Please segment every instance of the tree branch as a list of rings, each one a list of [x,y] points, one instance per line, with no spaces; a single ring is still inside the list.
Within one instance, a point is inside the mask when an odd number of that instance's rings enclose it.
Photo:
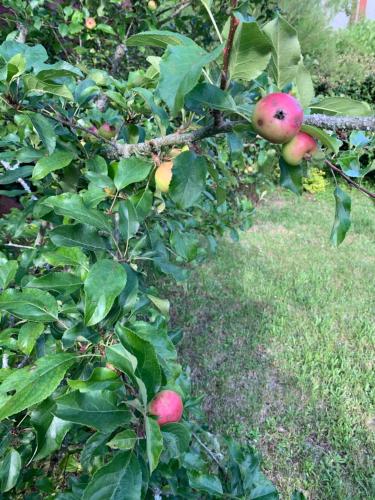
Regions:
[[[304,123],[326,129],[331,130],[341,129],[346,130],[352,130],[375,131],[375,115],[369,116],[332,116],[321,114],[313,114],[304,116]]]
[[[250,125],[246,120],[232,121],[227,120],[221,123],[217,123],[189,132],[178,132],[146,141],[142,143],[132,144],[120,144],[114,141],[112,144],[117,151],[118,155],[126,157],[138,153],[149,153],[163,146],[169,146],[190,143],[224,133],[231,133],[237,125]],[[333,130],[337,129],[360,130],[375,131],[375,117],[337,116],[329,116],[317,114],[317,115],[306,115],[303,123]]]
[[[235,125],[246,123],[241,121],[235,122],[227,121],[217,125],[210,125],[188,132],[179,131],[175,133],[149,140],[142,143],[132,144],[121,144],[117,142],[113,143],[119,156],[126,157],[138,153],[149,153],[164,146],[169,146],[181,144],[186,144],[198,141],[208,137],[212,137],[219,134],[232,132]]]
[[[237,27],[239,24],[239,20],[232,14],[230,23],[230,27],[226,45],[224,49],[223,56],[223,67],[221,77],[221,84],[220,86],[222,90],[226,89],[228,81],[228,74],[230,58],[231,53],[233,45],[234,37]],[[237,0],[232,0],[232,7],[234,10],[237,6],[238,2]]]
[[[181,11],[190,6],[192,2],[191,0],[187,0],[187,1],[182,3],[176,10],[176,11],[169,15],[167,19],[165,20],[169,20],[169,19],[177,16]],[[173,6],[166,7],[165,9],[159,11],[156,15],[156,17],[160,17],[161,16],[167,12],[175,8],[175,5],[171,5]]]
[[[333,164],[328,160],[325,160],[325,163],[329,166],[332,171],[338,174],[343,178],[344,178],[346,182],[373,199],[375,199],[375,193],[371,192],[365,188],[364,188],[347,175],[338,167]]]

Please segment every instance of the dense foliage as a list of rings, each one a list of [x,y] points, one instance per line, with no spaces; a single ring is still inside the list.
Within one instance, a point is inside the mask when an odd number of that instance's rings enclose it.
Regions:
[[[251,224],[252,205],[240,182],[252,161],[265,168],[274,168],[280,149],[258,139],[250,123],[254,103],[265,94],[276,90],[295,93],[308,113],[370,115],[370,105],[343,99],[315,100],[310,76],[304,66],[296,32],[280,15],[263,25],[267,12],[262,2],[245,3],[237,10],[228,10],[234,30],[232,39],[222,12],[212,30],[210,2],[201,2],[195,13],[179,14],[177,2],[167,2],[155,11],[144,2],[84,2],[84,7],[73,2],[11,1],[3,3],[3,29],[7,36],[0,46],[0,130],[1,195],[13,199],[15,208],[1,219],[0,297],[2,366],[0,373],[1,490],[4,498],[116,499],[159,498],[278,498],[274,486],[260,473],[258,456],[251,448],[208,433],[197,399],[191,394],[189,376],[177,360],[176,346],[183,332],[168,329],[169,301],[159,295],[154,283],[159,276],[170,275],[179,283],[187,279],[189,266],[197,265],[216,248],[218,237],[228,231],[234,239]],[[343,142],[335,135],[306,124],[303,129],[320,141],[326,152],[315,159],[319,165],[330,150],[346,176],[360,179],[372,169],[366,159],[371,138],[360,131],[349,134],[346,151],[339,153]],[[173,390],[184,398],[184,420],[160,426],[149,411],[149,403],[161,389]],[[336,214],[331,236],[334,244],[341,243],[350,225],[350,196],[338,186],[335,190]],[[309,167],[305,161],[297,167],[280,160],[281,184],[299,194]],[[155,169],[172,158],[173,174],[169,192],[163,193],[155,186]],[[261,15],[259,24],[246,13],[252,4]],[[85,23],[90,16],[96,17],[95,26]],[[170,147],[187,143],[185,150]],[[207,131],[196,141],[198,130]],[[186,35],[197,32],[196,41]]]

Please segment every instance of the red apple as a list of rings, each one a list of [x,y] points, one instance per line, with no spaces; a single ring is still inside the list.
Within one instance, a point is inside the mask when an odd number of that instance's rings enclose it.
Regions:
[[[101,125],[98,131],[99,135],[104,138],[109,140],[115,137],[116,133],[116,131],[115,127],[112,127],[109,123],[105,123]]]
[[[96,22],[94,18],[92,17],[88,17],[87,19],[86,17],[85,24],[86,28],[91,30],[95,28],[96,26]]]
[[[304,132],[299,132],[291,141],[283,145],[282,150],[282,156],[287,163],[291,165],[297,166],[304,159],[308,159],[312,156],[317,152],[318,148],[317,144],[314,138]]]
[[[254,129],[264,138],[273,143],[282,144],[291,140],[300,130],[303,120],[303,110],[299,102],[291,95],[283,93],[272,93],[261,99],[256,105],[253,113],[252,122]]]
[[[151,402],[149,406],[149,412],[153,415],[158,416],[157,421],[160,426],[169,423],[174,423],[180,421],[183,413],[183,403],[180,395],[172,390],[164,390],[159,392]]]

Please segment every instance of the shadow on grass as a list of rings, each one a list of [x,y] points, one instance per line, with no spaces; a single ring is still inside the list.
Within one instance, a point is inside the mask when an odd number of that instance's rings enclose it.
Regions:
[[[169,298],[173,295],[171,315],[172,325],[176,327],[182,327],[185,335],[179,349],[182,361],[191,368],[194,391],[204,394],[204,407],[211,426],[216,430],[230,432],[245,438],[253,439],[258,433],[258,429],[273,412],[280,412],[285,393],[295,392],[298,399],[292,378],[283,376],[276,368],[271,351],[267,344],[268,338],[267,325],[276,311],[273,303],[254,299],[244,285],[241,262],[246,265],[242,248],[222,241],[218,259],[208,263],[206,269],[195,271],[187,292],[175,286],[168,292]],[[216,268],[221,260],[230,262],[232,258],[237,264],[227,271]]]

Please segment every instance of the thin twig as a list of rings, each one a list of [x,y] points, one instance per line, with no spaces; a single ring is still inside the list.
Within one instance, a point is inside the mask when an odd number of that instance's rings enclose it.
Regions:
[[[228,82],[228,76],[230,57],[233,45],[234,37],[237,27],[239,24],[239,20],[232,14],[230,23],[230,27],[228,36],[225,48],[224,47],[223,66],[221,78],[221,89],[224,90],[226,89]],[[232,8],[235,9],[238,3],[238,0],[232,0]]]
[[[12,247],[16,248],[31,249],[35,250],[35,247],[31,246],[30,246],[8,242],[10,243],[5,243],[4,246]]]
[[[325,163],[329,166],[332,171],[338,173],[341,177],[345,179],[347,183],[348,183],[371,198],[375,200],[375,193],[372,192],[363,187],[348,176],[338,167],[333,164],[328,160],[325,160]]]
[[[222,471],[223,472],[225,473],[225,469],[224,468],[213,452],[205,445],[195,433],[192,433],[192,435],[200,445],[206,452],[215,462]]]
[[[156,17],[160,17],[161,16],[167,12],[175,8],[175,5],[171,5],[171,6],[165,8],[156,13]],[[181,7],[185,8],[191,5],[192,1],[190,0],[188,0],[188,1],[181,4],[181,6],[179,6],[177,10],[179,10],[179,11],[183,10]],[[168,16],[168,19],[172,18],[170,17],[175,17],[174,14],[172,14]]]

